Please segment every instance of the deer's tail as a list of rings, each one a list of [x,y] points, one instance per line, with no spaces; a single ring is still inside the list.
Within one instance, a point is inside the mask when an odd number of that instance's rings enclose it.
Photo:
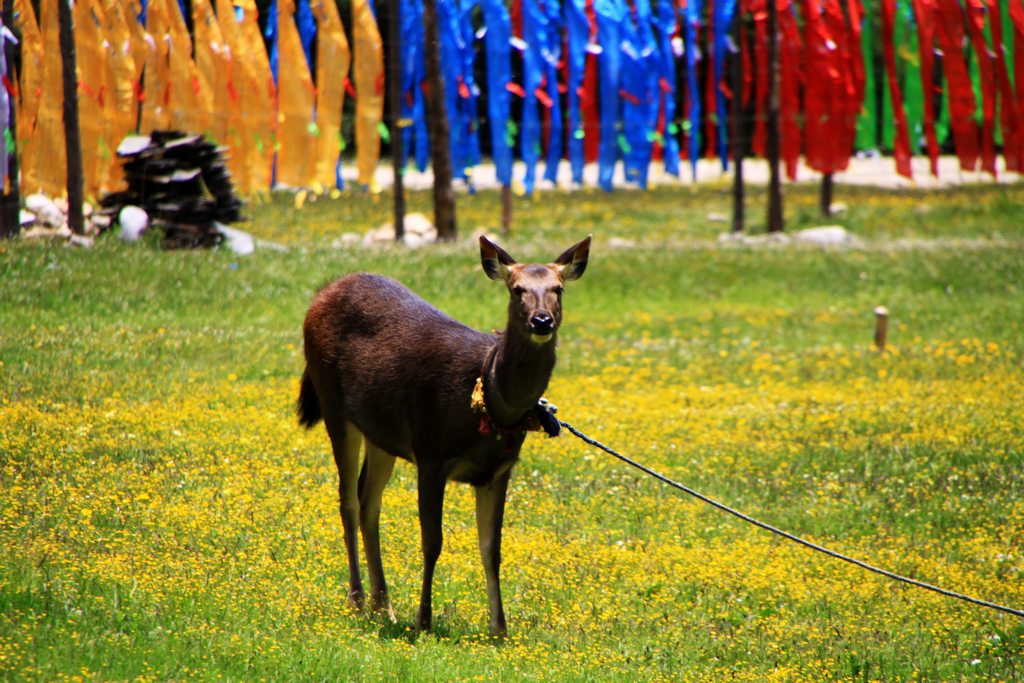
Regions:
[[[299,424],[307,428],[313,428],[322,418],[321,406],[312,381],[307,368],[303,372],[297,406],[297,411]]]

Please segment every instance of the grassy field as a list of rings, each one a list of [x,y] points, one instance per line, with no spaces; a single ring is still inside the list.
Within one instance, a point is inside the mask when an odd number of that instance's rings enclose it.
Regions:
[[[469,233],[497,222],[498,196],[483,192],[458,199],[463,240],[427,250],[336,248],[338,236],[387,221],[390,199],[349,193],[296,208],[290,195],[251,205],[253,233],[289,248],[240,258],[221,252],[163,253],[152,243],[127,247],[108,237],[86,252],[48,244],[0,242],[0,680],[752,680],[1024,680],[1024,623],[1015,618],[905,587],[776,539],[636,474],[571,437],[528,439],[514,476],[506,520],[503,580],[512,637],[500,645],[486,637],[486,600],[468,488],[452,485],[446,499],[445,543],[435,583],[435,632],[413,632],[420,566],[413,468],[399,464],[383,505],[384,556],[399,622],[349,609],[334,467],[323,430],[300,430],[293,409],[301,366],[301,322],[313,291],[345,271],[372,270],[397,277],[443,309],[481,330],[503,325],[505,292],[483,275]],[[894,571],[1024,609],[1024,220],[1024,185],[918,193],[839,188],[851,210],[837,220],[866,240],[858,249],[718,246],[709,213],[729,213],[726,188],[545,195],[516,203],[516,231],[502,242],[519,259],[548,259],[590,231],[596,238],[587,275],[567,289],[558,368],[548,394],[568,422],[694,488],[795,533]],[[788,188],[789,229],[815,225],[815,188]],[[882,354],[872,347],[874,305],[892,310],[890,346]],[[764,218],[759,196],[751,196],[752,225]],[[409,208],[426,211],[430,197],[413,195]],[[634,243],[612,249],[612,237]]]

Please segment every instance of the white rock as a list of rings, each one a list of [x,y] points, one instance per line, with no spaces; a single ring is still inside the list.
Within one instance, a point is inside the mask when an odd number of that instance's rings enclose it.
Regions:
[[[67,239],[71,237],[72,233],[69,227],[65,225],[55,228],[39,227],[35,227],[25,231],[22,231],[21,236],[24,239]]]
[[[348,248],[357,245],[362,241],[362,237],[358,234],[354,232],[345,232],[339,237],[332,241],[331,246],[334,248]]]
[[[80,247],[81,248],[89,248],[93,247],[95,242],[94,238],[89,236],[72,234],[68,241],[68,246]]]
[[[20,226],[27,226],[31,225],[35,223],[37,219],[36,214],[26,209],[22,209],[19,214]]]
[[[133,205],[127,205],[121,209],[118,217],[118,221],[120,226],[119,238],[123,241],[130,243],[137,241],[148,226],[149,222],[148,214],[141,208]]]
[[[238,255],[247,255],[252,254],[255,250],[255,243],[253,237],[249,233],[229,227],[219,223],[215,223],[215,227],[224,237],[223,246]]]
[[[427,244],[427,240],[423,236],[410,232],[403,233],[402,241],[405,246],[411,249],[417,249]]]
[[[796,232],[793,236],[796,241],[804,243],[808,243],[822,246],[851,245],[857,242],[857,238],[843,227],[838,225],[830,225],[811,228]]]
[[[395,233],[394,226],[388,223],[368,232],[363,239],[364,245],[370,245],[386,243],[395,241]]]
[[[56,206],[49,198],[42,194],[37,193],[28,196],[25,200],[25,208],[29,211],[37,215],[46,210],[56,210]]]
[[[97,213],[90,217],[89,221],[95,229],[101,231],[110,227],[112,220],[109,215],[101,214]]]
[[[411,213],[404,217],[403,225],[405,233],[409,233],[424,236],[428,235],[432,233],[436,235],[436,230],[431,220],[421,213]]]

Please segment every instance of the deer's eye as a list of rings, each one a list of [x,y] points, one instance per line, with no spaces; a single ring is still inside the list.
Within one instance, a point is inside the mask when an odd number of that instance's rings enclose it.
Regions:
[[[561,296],[563,293],[564,289],[560,286],[556,286],[553,290],[556,295]]]
[[[520,286],[514,286],[512,291],[514,295],[518,296],[522,296],[525,292],[525,288],[524,288]]]

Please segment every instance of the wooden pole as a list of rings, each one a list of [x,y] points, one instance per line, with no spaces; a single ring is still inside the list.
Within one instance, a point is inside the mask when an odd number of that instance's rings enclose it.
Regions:
[[[733,211],[732,232],[743,232],[745,226],[743,161],[745,152],[745,141],[743,135],[743,71],[741,47],[742,43],[743,21],[742,13],[738,7],[735,16],[734,39],[736,50],[733,54],[732,83],[732,107],[730,120],[731,126],[733,161],[734,165],[733,190]]]
[[[426,102],[430,140],[431,161],[434,175],[433,192],[435,220],[439,240],[451,241],[457,238],[454,193],[452,187],[452,172],[449,142],[449,130],[444,99],[444,86],[440,66],[440,50],[436,0],[424,0],[425,57],[425,74],[428,87]]]
[[[779,124],[780,88],[778,31],[778,12],[776,0],[768,0],[768,17],[769,57],[768,62],[769,82],[766,146],[770,172],[767,226],[768,232],[780,232],[784,230],[781,182],[779,167],[780,155],[780,128]]]
[[[404,157],[401,120],[401,39],[400,34],[401,0],[391,0],[389,23],[390,61],[388,65],[389,95],[392,120],[391,148],[393,172],[394,214],[395,241],[401,242],[404,237],[404,226],[405,204],[402,162]]]
[[[0,238],[17,236],[20,232],[20,183],[17,148],[13,146],[7,150],[8,156],[8,175],[10,187],[10,191],[3,195],[2,204],[0,208]],[[9,76],[13,71],[15,65],[19,63],[19,45],[11,41],[6,41],[4,46]],[[8,117],[11,140],[17,141],[17,123],[16,116],[17,108],[15,99],[11,96]],[[5,27],[13,28],[13,0],[4,0],[3,5],[2,20]]]
[[[73,28],[73,19],[69,0],[58,0],[58,14],[63,76],[63,117],[64,121],[67,165],[68,225],[75,234],[84,234],[83,203],[84,202],[83,173],[77,90],[76,59]]]
[[[828,217],[832,215],[833,189],[833,173],[825,173],[822,178],[820,198],[820,211],[823,217]]]
[[[887,339],[887,335],[889,311],[885,306],[877,306],[874,310],[876,320],[874,340],[876,348],[880,352],[885,350]]]

